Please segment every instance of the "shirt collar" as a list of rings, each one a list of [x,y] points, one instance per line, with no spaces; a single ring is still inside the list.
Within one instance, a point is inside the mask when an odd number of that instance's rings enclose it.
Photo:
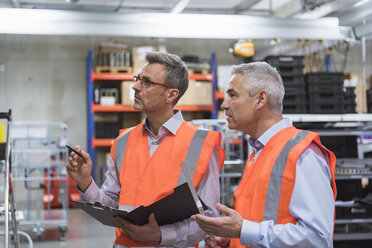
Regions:
[[[174,135],[176,134],[179,128],[180,127],[184,120],[182,114],[180,110],[174,110],[174,115],[169,119],[160,127],[159,132],[159,136],[162,136],[162,134],[165,130],[164,129],[168,130],[168,131]],[[147,116],[144,121],[142,129],[142,133],[146,132],[145,131],[145,130],[149,130],[147,122]]]
[[[259,150],[263,148],[274,135],[283,129],[289,127],[293,126],[292,125],[291,121],[286,117],[272,126],[267,130],[256,140],[249,138],[248,142],[255,150]]]

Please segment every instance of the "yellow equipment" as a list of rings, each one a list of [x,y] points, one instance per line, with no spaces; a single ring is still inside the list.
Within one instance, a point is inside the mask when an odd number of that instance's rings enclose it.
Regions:
[[[233,47],[234,48],[230,48],[229,52],[236,56],[240,56],[244,58],[249,58],[254,56],[255,52],[254,47],[254,43],[250,39],[248,40],[241,40],[234,44]]]

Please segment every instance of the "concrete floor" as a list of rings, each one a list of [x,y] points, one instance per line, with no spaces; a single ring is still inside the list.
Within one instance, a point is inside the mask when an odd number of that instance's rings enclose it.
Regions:
[[[33,248],[38,248],[70,247],[89,248],[96,248],[112,247],[115,236],[115,229],[104,225],[94,219],[81,210],[77,209],[69,209],[68,226],[65,241],[60,241],[59,236],[58,227],[53,227],[47,228],[42,234],[40,238],[30,230],[23,230],[21,226],[19,229],[29,234],[33,241]],[[21,243],[20,247],[23,248],[29,247],[29,244],[25,238],[20,235],[21,239]],[[3,247],[4,241],[4,237],[0,235],[0,247]],[[13,245],[9,247],[14,247]]]
[[[104,225],[94,219],[80,209],[73,208],[68,210],[68,226],[66,236],[66,240],[60,242],[59,232],[57,227],[51,227],[46,229],[39,238],[33,231],[19,227],[19,230],[23,231],[30,235],[33,241],[33,248],[53,248],[64,247],[73,248],[77,247],[82,248],[111,248],[115,237],[115,229]],[[362,240],[358,241],[355,240],[347,242],[334,242],[334,248],[354,248],[358,247],[363,248],[372,247],[372,240]],[[20,234],[21,240],[20,248],[28,248],[30,243]],[[0,247],[4,247],[4,236],[0,234]],[[4,232],[4,226],[0,224],[0,233]],[[200,248],[204,248],[204,242],[202,241],[199,245]],[[12,243],[10,247],[15,247]]]

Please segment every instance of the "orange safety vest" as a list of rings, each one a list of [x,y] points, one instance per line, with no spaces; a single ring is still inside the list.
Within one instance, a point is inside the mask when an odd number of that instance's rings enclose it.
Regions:
[[[335,200],[336,196],[335,171],[336,159],[334,154],[322,145],[319,138],[319,134],[312,132],[300,130],[293,127],[289,127],[280,131],[272,137],[262,150],[254,163],[254,152],[249,158],[245,167],[242,179],[234,194],[233,202],[235,209],[243,218],[251,221],[260,222],[268,220],[273,220],[275,224],[297,223],[297,219],[290,214],[289,207],[290,202],[295,183],[297,160],[304,150],[313,142],[317,144],[323,149],[328,152],[330,160],[330,171],[332,176],[331,185]],[[235,238],[230,240],[230,247],[245,247],[240,244],[240,239]]]
[[[142,123],[124,133],[117,138],[114,142],[111,149],[111,154],[113,158],[117,176],[121,185],[121,189],[119,197],[119,205],[137,207],[142,205],[147,206],[172,193],[175,187],[182,184],[186,181],[181,173],[181,164],[185,163],[191,175],[195,187],[200,183],[207,169],[214,147],[218,147],[219,161],[219,168],[221,171],[224,161],[224,151],[220,146],[221,138],[221,134],[215,131],[201,130],[194,126],[184,121],[177,131],[176,135],[170,134],[164,138],[154,153],[151,157],[148,142],[148,134],[142,131],[143,127]],[[136,241],[127,236],[122,229],[116,227],[116,237],[115,244],[131,247],[145,247],[154,246],[153,243]]]

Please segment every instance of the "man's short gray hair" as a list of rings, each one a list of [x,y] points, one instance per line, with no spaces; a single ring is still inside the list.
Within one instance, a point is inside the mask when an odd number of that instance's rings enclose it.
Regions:
[[[179,100],[184,94],[188,88],[189,84],[189,73],[186,64],[181,60],[179,56],[172,54],[164,52],[150,52],[146,54],[146,59],[149,64],[154,63],[158,63],[164,65],[166,69],[166,76],[165,78],[166,82],[164,83],[171,85],[179,90],[179,95],[172,105],[176,105]]]
[[[239,73],[243,75],[245,78],[243,86],[247,91],[249,97],[253,97],[261,90],[265,90],[268,94],[269,108],[274,111],[280,114],[282,113],[283,107],[282,101],[283,101],[285,91],[284,88],[282,79],[277,70],[266,62],[251,62],[251,63],[236,65],[238,66],[233,66],[232,75]]]

